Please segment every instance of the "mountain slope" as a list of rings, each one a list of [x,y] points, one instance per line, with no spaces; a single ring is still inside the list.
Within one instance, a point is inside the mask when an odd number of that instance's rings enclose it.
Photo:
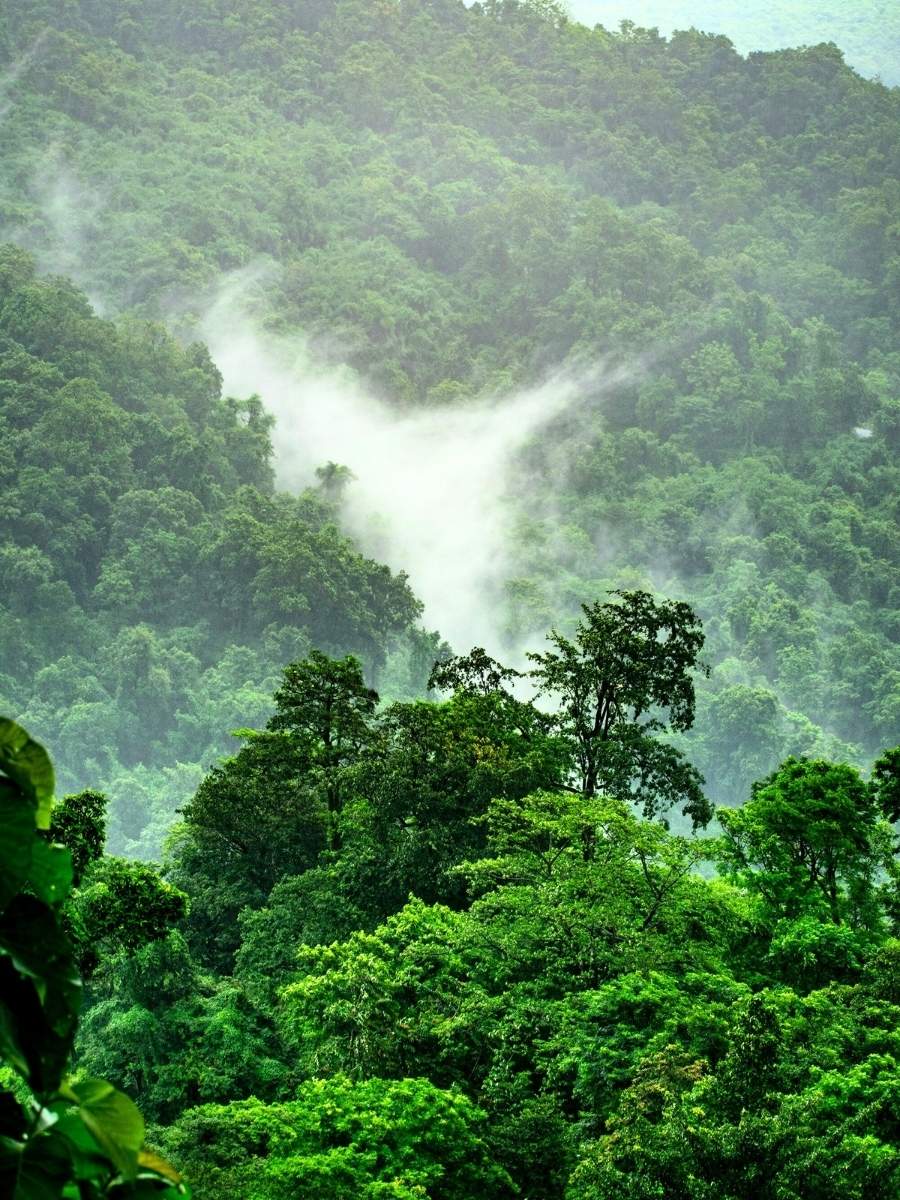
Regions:
[[[556,364],[610,357],[627,365],[623,384],[557,420],[523,458],[504,619],[508,639],[517,646],[611,584],[642,584],[691,599],[708,624],[714,672],[703,698],[712,732],[692,749],[717,797],[735,800],[787,750],[839,750],[864,760],[897,735],[897,445],[900,362],[896,350],[900,253],[895,216],[900,195],[900,94],[854,75],[833,47],[740,57],[725,39],[688,32],[667,40],[637,28],[614,34],[556,21],[552,5],[493,3],[467,9],[454,0],[232,4],[28,3],[8,15],[6,144],[0,194],[7,235],[38,250],[43,265],[67,269],[108,309],[172,316],[189,332],[225,272],[262,261],[274,266],[258,316],[286,335],[303,332],[322,359],[349,362],[370,387],[400,406],[439,406],[529,383]]]
[[[160,327],[133,320],[115,325],[96,318],[84,297],[66,281],[36,278],[29,256],[9,246],[0,253],[0,429],[2,434],[0,540],[2,660],[0,708],[17,712],[56,747],[63,789],[93,783],[107,785],[115,797],[111,844],[146,854],[155,851],[178,802],[189,797],[207,762],[229,748],[229,729],[267,716],[273,682],[282,663],[313,644],[361,654],[377,678],[392,647],[412,648],[424,637],[412,631],[420,609],[403,578],[364,558],[336,528],[333,509],[321,493],[292,498],[272,491],[268,420],[257,402],[222,399],[219,375],[200,344],[181,349]],[[431,656],[423,651],[411,686],[423,686]],[[396,681],[403,687],[403,653]]]

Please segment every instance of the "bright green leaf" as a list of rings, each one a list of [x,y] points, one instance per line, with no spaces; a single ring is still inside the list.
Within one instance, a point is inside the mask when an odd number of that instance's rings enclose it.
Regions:
[[[85,1125],[122,1174],[132,1179],[137,1175],[139,1153],[143,1144],[145,1132],[144,1120],[135,1104],[105,1080],[87,1079],[74,1083],[66,1083],[61,1090],[61,1094],[77,1103],[79,1113]]]

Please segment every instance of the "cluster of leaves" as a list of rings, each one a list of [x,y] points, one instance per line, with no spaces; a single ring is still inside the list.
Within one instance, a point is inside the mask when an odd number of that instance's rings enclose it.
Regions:
[[[402,577],[361,556],[336,526],[333,506],[319,492],[293,498],[272,493],[268,418],[257,401],[239,402],[221,398],[219,375],[201,345],[182,348],[160,328],[142,321],[113,325],[95,316],[84,297],[63,280],[38,278],[28,254],[9,246],[0,253],[0,479],[4,500],[0,517],[0,699],[57,750],[65,786],[91,779],[124,800],[114,808],[114,845],[152,854],[179,798],[190,794],[202,772],[198,764],[224,752],[223,733],[243,719],[264,720],[279,663],[315,641],[331,649],[358,652],[375,672],[409,631],[420,609]],[[141,779],[140,771],[182,763],[180,789],[166,778]]]
[[[103,1197],[175,1199],[188,1194],[175,1171],[156,1155],[144,1149],[144,1120],[131,1100],[107,1082],[95,1078],[66,1076],[78,1021],[82,984],[63,914],[75,872],[83,868],[87,858],[99,854],[89,818],[82,827],[78,819],[91,805],[74,805],[60,825],[73,832],[74,851],[54,840],[53,771],[47,753],[16,724],[4,718],[0,720],[0,804],[3,832],[0,850],[0,1188],[10,1200],[95,1200]]]
[[[507,1173],[493,1161],[488,1144],[485,1116],[463,1094],[439,1089],[424,1079],[350,1081],[344,1076],[302,1083],[294,1100],[268,1106],[252,1099],[225,1106],[203,1106],[190,1111],[167,1138],[170,1146],[204,1196],[241,1195],[266,1200],[345,1200],[349,1196],[363,1200],[418,1200],[432,1196],[447,1200],[468,1200],[475,1195],[490,1200],[510,1200],[517,1193]]]

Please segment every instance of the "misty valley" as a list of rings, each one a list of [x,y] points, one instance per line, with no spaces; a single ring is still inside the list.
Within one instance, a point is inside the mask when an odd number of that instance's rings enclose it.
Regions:
[[[900,1187],[900,80],[892,5],[572,0],[0,0],[0,1198],[38,1200],[897,1200]]]

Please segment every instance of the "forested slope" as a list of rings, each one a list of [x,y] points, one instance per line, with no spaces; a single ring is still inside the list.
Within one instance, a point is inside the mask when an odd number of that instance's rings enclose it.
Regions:
[[[830,47],[741,58],[724,38],[684,32],[668,40],[634,27],[616,35],[557,20],[552,5],[493,3],[467,9],[453,0],[397,4],[328,3],[57,5],[28,1],[7,12],[7,94],[0,199],[7,235],[35,249],[44,268],[68,269],[107,310],[163,315],[189,330],[224,272],[261,260],[274,265],[261,316],[283,332],[303,331],[323,358],[349,362],[372,388],[398,404],[435,406],[524,384],[560,363],[609,355],[629,366],[628,382],[555,423],[521,464],[521,516],[514,536],[505,625],[513,643],[529,640],[607,585],[640,583],[691,598],[706,621],[714,673],[702,697],[705,737],[691,749],[717,797],[736,800],[787,751],[837,751],[864,759],[897,734],[897,632],[898,244],[900,94],[857,77]]]
[[[567,0],[565,7],[568,13],[590,27],[598,22],[615,29],[623,19],[645,27],[658,27],[664,35],[676,29],[694,28],[726,35],[742,53],[832,42],[841,48],[853,69],[894,86],[900,83],[900,14],[891,0],[784,0],[776,5],[756,0],[631,0]]]
[[[363,557],[337,529],[333,507],[320,492],[295,498],[273,493],[268,420],[258,403],[222,399],[218,374],[202,345],[179,347],[160,327],[137,321],[112,325],[95,317],[83,295],[62,279],[37,279],[27,254],[9,246],[0,253],[0,403],[2,510],[0,514],[0,573],[3,610],[1,708],[16,712],[56,748],[63,788],[89,781],[109,787],[117,799],[111,831],[114,847],[157,853],[176,804],[191,795],[206,763],[228,750],[230,729],[265,719],[272,685],[282,664],[313,645],[362,654],[376,679],[389,653],[402,644],[397,687],[423,688],[433,652],[412,628],[420,609],[403,579]],[[411,684],[403,674],[411,650],[423,643]]]
[[[58,800],[48,757],[13,720],[0,720],[0,1184],[21,1200],[180,1194],[160,1157],[134,1182],[143,1123],[94,1076],[108,1079],[142,1107],[151,1144],[185,1172],[199,1200],[660,1200],[877,1200],[900,1193],[900,984],[897,825],[900,816],[898,510],[900,427],[900,93],[856,76],[833,46],[741,57],[724,37],[582,28],[549,0],[255,0],[17,0],[3,9],[0,200],[0,709],[47,743],[60,771]],[[353,476],[333,461],[298,495],[280,488],[265,397],[230,398],[198,331],[233,270],[248,267],[259,282],[255,304],[226,333],[261,327],[325,368],[345,362],[385,412],[432,415],[433,427],[555,373],[578,391],[517,453],[510,492],[496,650],[443,646],[405,577],[372,560],[345,533]]]

